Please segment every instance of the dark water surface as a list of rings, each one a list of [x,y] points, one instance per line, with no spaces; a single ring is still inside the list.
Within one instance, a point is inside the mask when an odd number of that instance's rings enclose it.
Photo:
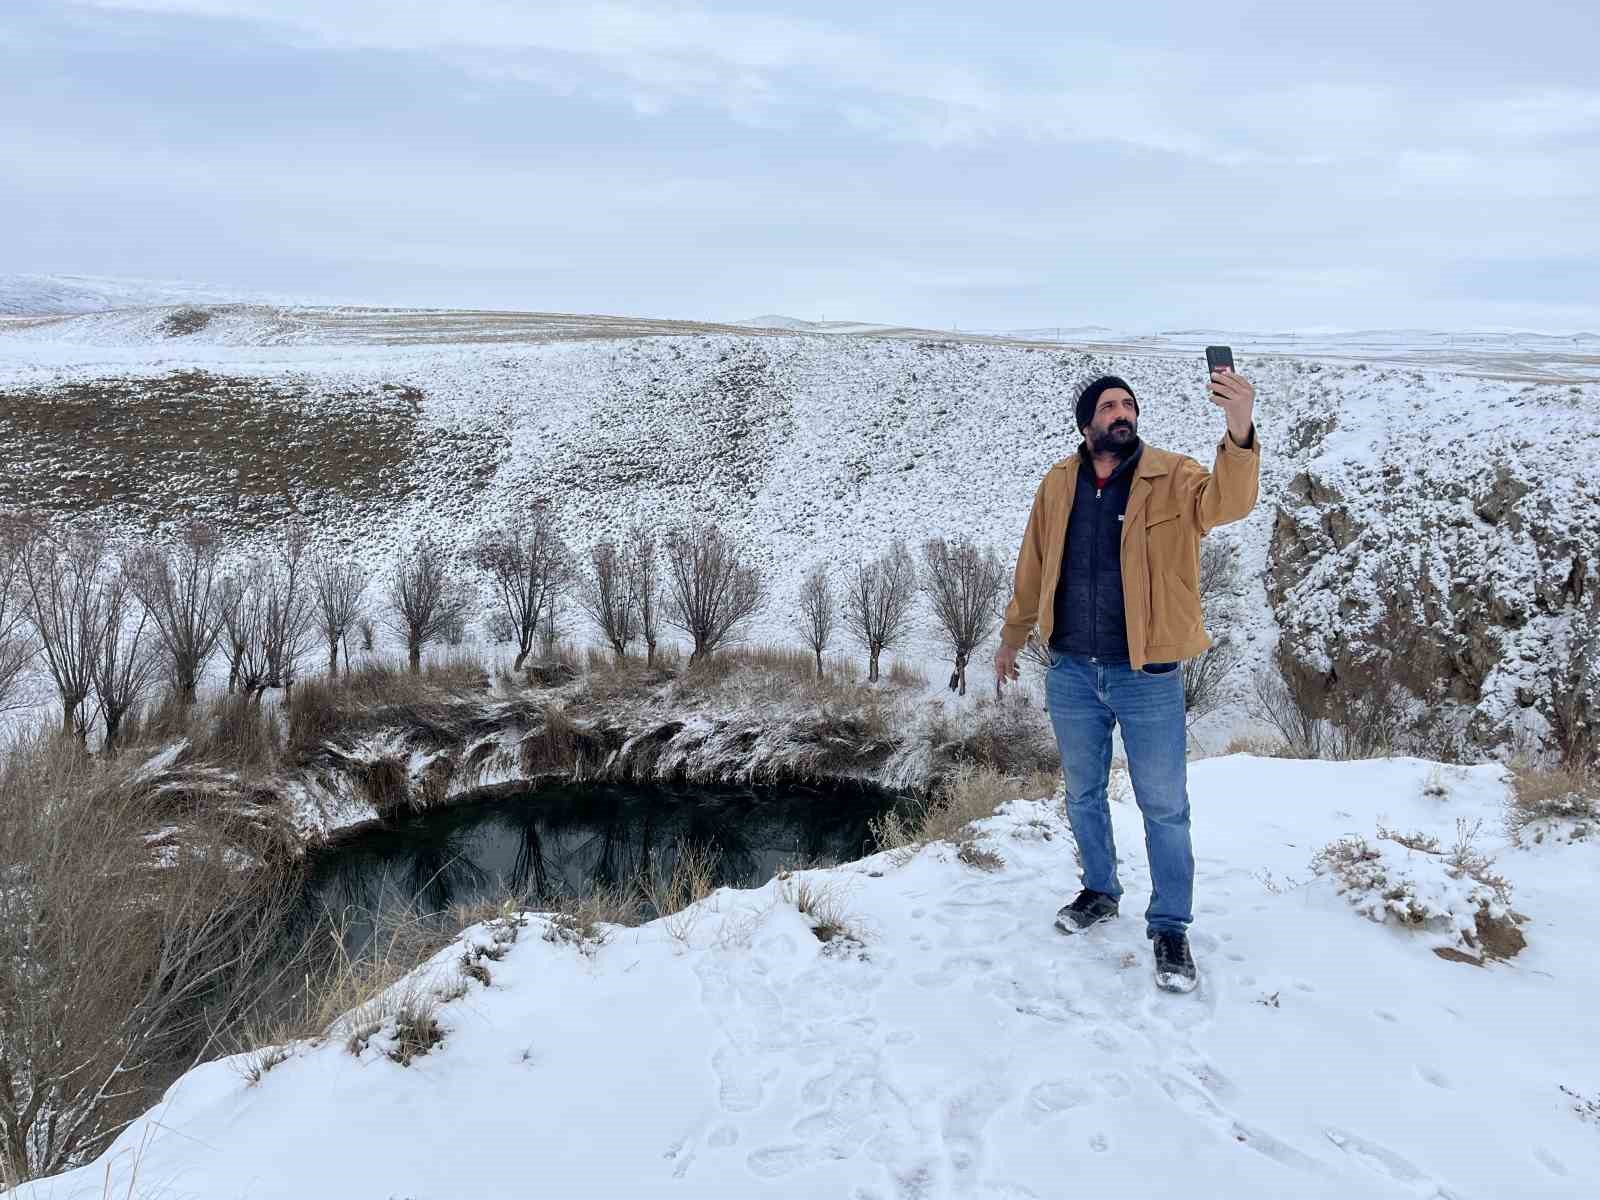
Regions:
[[[769,880],[779,867],[820,861],[849,861],[876,851],[868,820],[896,806],[890,793],[854,789],[685,787],[582,784],[554,787],[519,796],[461,804],[363,830],[342,843],[318,852],[309,865],[308,901],[311,908],[350,912],[367,929],[372,914],[396,910],[429,913],[511,891],[534,899],[583,896],[599,888],[625,885],[646,871],[669,876],[683,844],[715,852],[714,884],[752,887]]]

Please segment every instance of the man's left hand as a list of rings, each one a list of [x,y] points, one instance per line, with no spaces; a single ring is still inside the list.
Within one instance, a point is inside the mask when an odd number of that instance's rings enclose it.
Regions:
[[[1228,430],[1236,444],[1245,445],[1249,437],[1253,421],[1254,389],[1250,382],[1242,376],[1226,368],[1217,368],[1211,372],[1209,391],[1211,401],[1223,409],[1226,415]]]

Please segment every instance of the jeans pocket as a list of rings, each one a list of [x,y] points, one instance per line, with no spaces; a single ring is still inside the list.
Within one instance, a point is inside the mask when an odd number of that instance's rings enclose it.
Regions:
[[[1146,663],[1141,669],[1143,673],[1151,675],[1164,675],[1175,671],[1180,664],[1175,661],[1170,662]]]

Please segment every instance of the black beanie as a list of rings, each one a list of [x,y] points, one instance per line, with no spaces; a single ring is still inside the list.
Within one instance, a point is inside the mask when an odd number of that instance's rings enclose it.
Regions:
[[[1121,377],[1107,375],[1096,379],[1083,388],[1076,402],[1075,411],[1077,427],[1080,432],[1091,423],[1098,400],[1103,392],[1109,389],[1118,388],[1125,390],[1133,397],[1136,414],[1139,410],[1138,402],[1132,388]]]

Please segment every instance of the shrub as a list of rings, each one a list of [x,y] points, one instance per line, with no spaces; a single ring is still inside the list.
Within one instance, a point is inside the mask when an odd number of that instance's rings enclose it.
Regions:
[[[1539,843],[1549,836],[1579,840],[1591,834],[1600,815],[1600,774],[1560,767],[1548,768],[1535,766],[1524,759],[1513,763],[1511,788],[1505,815],[1506,829],[1513,842],[1520,844],[1527,838]]]
[[[1510,908],[1510,883],[1492,870],[1492,861],[1474,847],[1479,825],[1459,821],[1456,842],[1445,849],[1435,837],[1419,833],[1401,835],[1380,827],[1376,843],[1352,834],[1323,847],[1311,860],[1315,874],[1332,878],[1336,890],[1362,915],[1380,924],[1392,920],[1406,927],[1431,931],[1439,941],[1434,948],[1441,956],[1479,962],[1486,957],[1510,957],[1525,945]]]
[[[174,337],[189,336],[202,330],[210,324],[214,314],[204,309],[186,306],[176,309],[165,316],[160,324],[165,337]]]
[[[210,1030],[227,1025],[244,1006],[293,896],[292,878],[239,868],[237,847],[202,805],[187,810],[183,841],[152,848],[150,795],[134,783],[134,767],[95,758],[70,738],[35,736],[13,746],[0,764],[0,967],[0,1131],[10,1173],[20,1179],[57,1173],[96,1155],[192,1063],[219,1052]]]

